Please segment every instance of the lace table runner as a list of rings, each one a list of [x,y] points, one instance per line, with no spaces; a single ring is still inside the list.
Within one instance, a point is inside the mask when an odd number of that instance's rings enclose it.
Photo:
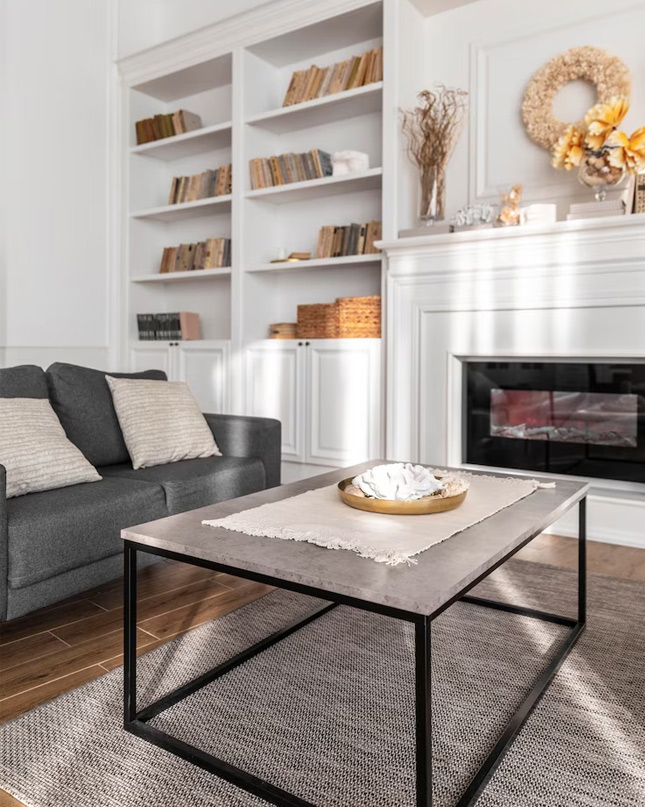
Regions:
[[[457,509],[438,514],[405,516],[375,514],[354,509],[341,502],[336,485],[331,485],[215,520],[205,520],[203,524],[255,536],[309,542],[325,548],[350,550],[363,557],[391,565],[414,562],[412,558],[432,546],[445,540],[529,495],[539,487],[552,485],[542,485],[536,481],[509,477],[495,477],[459,472],[458,475],[468,479],[470,486],[465,502]],[[436,474],[446,473],[435,469]]]

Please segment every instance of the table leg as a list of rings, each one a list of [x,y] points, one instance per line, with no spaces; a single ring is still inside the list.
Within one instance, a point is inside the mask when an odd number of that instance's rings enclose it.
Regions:
[[[587,500],[586,496],[579,503],[579,509],[578,516],[579,520],[578,531],[579,536],[578,553],[578,623],[584,625],[586,621],[586,575],[587,571],[586,552],[586,510]]]
[[[137,589],[137,550],[127,541],[124,548],[124,566],[125,586],[124,609],[124,720],[126,725],[135,719],[137,711],[136,682],[136,653]]]
[[[432,743],[431,692],[431,620],[425,616],[419,618],[415,625],[416,704],[416,773],[417,807],[432,807]]]

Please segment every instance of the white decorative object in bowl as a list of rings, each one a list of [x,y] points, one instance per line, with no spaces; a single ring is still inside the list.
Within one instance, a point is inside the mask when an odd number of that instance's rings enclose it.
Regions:
[[[336,152],[332,154],[332,170],[333,176],[345,175],[369,170],[369,157],[367,153],[350,150]]]

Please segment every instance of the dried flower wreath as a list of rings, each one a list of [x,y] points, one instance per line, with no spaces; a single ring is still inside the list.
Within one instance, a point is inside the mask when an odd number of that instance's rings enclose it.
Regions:
[[[545,149],[551,151],[554,145],[565,132],[569,124],[558,120],[554,115],[552,107],[555,96],[568,83],[577,79],[583,79],[595,85],[597,93],[597,103],[608,103],[615,97],[630,97],[631,79],[629,69],[623,61],[601,49],[590,46],[584,46],[566,51],[550,61],[537,72],[527,87],[522,107],[522,116],[526,130],[532,140]],[[575,124],[580,128],[584,127],[584,120]]]

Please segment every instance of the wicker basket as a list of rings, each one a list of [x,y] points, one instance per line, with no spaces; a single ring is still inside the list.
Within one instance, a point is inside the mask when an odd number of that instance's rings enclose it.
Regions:
[[[297,338],[302,339],[335,338],[339,337],[337,303],[321,304],[299,305],[297,309]]]
[[[381,296],[370,296],[368,297],[350,297],[337,299],[338,315],[338,337],[343,338],[381,338]]]

